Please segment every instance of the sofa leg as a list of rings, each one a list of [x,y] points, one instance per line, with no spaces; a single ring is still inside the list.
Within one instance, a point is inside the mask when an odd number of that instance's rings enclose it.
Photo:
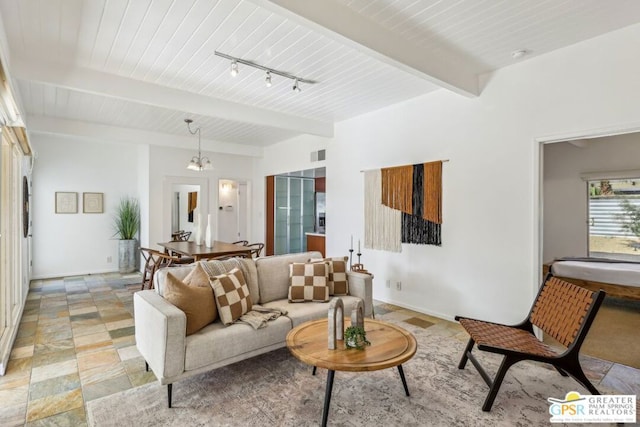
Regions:
[[[168,408],[171,408],[172,406],[172,384],[168,384],[167,386],[168,396]]]

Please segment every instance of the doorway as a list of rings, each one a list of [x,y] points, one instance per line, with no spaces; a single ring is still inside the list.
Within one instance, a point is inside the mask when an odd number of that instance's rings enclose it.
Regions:
[[[250,207],[250,186],[246,181],[242,181],[231,179],[220,179],[218,182],[218,203],[217,240],[225,242],[233,242],[243,240],[249,240],[250,230],[249,216],[248,214]]]
[[[624,253],[625,261],[640,255],[640,249],[636,251],[635,246],[640,240],[633,232],[625,231],[620,216],[623,212],[619,199],[626,194],[633,199],[635,191],[635,176],[640,177],[637,160],[640,155],[640,133],[603,132],[599,135],[583,135],[554,140],[540,141],[539,194],[539,238],[538,278],[535,290],[541,281],[542,264],[563,257],[596,257],[618,258],[617,253]],[[640,302],[607,296],[584,344],[582,352],[587,355],[633,367],[640,368],[640,360],[635,352],[628,348],[628,343],[633,341],[640,322]],[[544,337],[546,343],[551,343],[548,337]]]

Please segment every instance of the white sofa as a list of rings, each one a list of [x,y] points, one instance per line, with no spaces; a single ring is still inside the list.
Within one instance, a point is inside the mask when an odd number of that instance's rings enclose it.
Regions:
[[[224,326],[219,319],[193,334],[186,337],[186,314],[161,296],[168,271],[181,280],[195,267],[191,266],[165,268],[158,271],[154,279],[155,289],[140,291],[134,294],[135,334],[137,348],[162,385],[168,385],[168,403],[171,408],[172,382],[185,378],[286,346],[286,336],[289,330],[303,322],[327,316],[329,304],[316,302],[288,303],[289,264],[293,262],[305,262],[312,258],[322,258],[319,251],[232,261],[209,261],[228,271],[234,263],[241,261],[252,300],[265,307],[285,309],[288,314],[269,322],[267,327],[257,330],[246,324],[240,323]],[[372,299],[372,277],[367,274],[348,272],[349,295],[339,297],[344,301],[345,315],[349,315],[359,298],[364,302],[365,316],[371,317],[373,312]]]

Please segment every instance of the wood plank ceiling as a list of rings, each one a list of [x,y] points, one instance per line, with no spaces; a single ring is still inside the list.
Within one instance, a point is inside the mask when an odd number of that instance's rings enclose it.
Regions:
[[[519,62],[640,21],[640,1],[618,0],[614,3],[595,0],[325,0],[318,2],[284,0],[2,0],[0,10],[8,44],[11,77],[16,83],[30,132],[66,133],[77,124],[105,135],[105,129],[122,129],[187,137],[183,119],[191,116],[201,128],[204,141],[225,143],[224,150],[234,152],[233,146],[246,146],[238,152],[246,153],[303,133],[332,136],[334,123],[442,88],[455,91],[464,96],[477,96],[477,76],[515,63],[510,52],[524,48],[530,53]],[[265,72],[241,65],[238,77],[229,76],[229,61],[214,55],[216,50],[318,82],[314,85],[303,84],[300,94],[292,90],[293,81],[272,75],[273,87],[265,88]],[[176,138],[177,146],[186,139]]]

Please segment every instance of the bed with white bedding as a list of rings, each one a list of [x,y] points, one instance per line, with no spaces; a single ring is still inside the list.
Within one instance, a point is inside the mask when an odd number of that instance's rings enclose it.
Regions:
[[[545,265],[544,270],[545,274],[550,270],[553,275],[591,290],[603,289],[610,296],[640,300],[640,262],[630,262],[600,258],[562,258]]]

